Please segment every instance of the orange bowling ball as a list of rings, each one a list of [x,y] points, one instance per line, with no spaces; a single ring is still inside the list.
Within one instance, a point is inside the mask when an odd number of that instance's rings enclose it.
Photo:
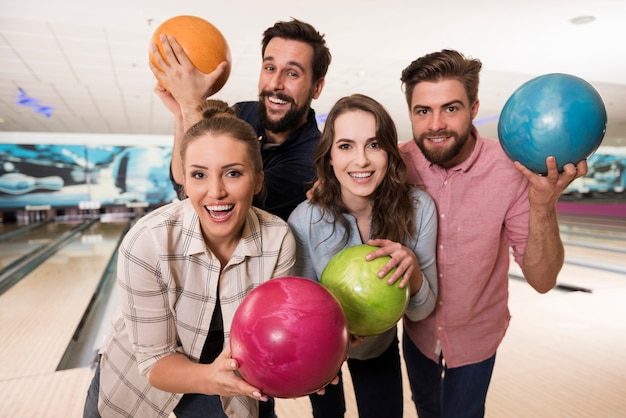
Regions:
[[[229,65],[222,75],[214,84],[211,94],[218,92],[225,84],[230,74],[231,66],[231,55],[229,46],[224,36],[213,24],[199,17],[186,15],[181,15],[169,19],[162,23],[155,31],[152,37],[151,42],[156,44],[163,58],[167,61],[163,54],[163,49],[160,40],[160,34],[170,35],[175,38],[196,68],[204,73],[211,73],[222,61],[227,61]],[[150,52],[150,62],[159,68]],[[163,87],[168,88],[160,79],[159,82]]]

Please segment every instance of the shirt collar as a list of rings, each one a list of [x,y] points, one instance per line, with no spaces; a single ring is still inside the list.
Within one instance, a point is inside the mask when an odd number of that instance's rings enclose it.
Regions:
[[[461,171],[466,172],[473,166],[480,155],[484,144],[484,139],[480,135],[476,127],[472,125],[471,131],[471,135],[473,135],[476,141],[472,152],[468,158],[463,162],[453,169]]]

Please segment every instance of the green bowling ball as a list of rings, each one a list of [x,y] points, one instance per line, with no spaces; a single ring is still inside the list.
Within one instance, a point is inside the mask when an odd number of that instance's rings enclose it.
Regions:
[[[341,305],[348,321],[350,333],[355,336],[371,336],[379,334],[391,328],[401,319],[409,301],[409,286],[398,288],[399,280],[392,285],[387,284],[387,280],[393,273],[395,269],[390,272],[382,279],[377,276],[378,271],[390,260],[389,256],[379,258],[369,261],[365,260],[365,255],[379,248],[368,245],[357,245],[346,248],[335,255],[324,268],[320,281],[337,299]]]

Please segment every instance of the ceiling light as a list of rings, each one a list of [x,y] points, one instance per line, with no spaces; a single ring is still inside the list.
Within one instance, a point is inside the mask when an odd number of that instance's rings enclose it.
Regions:
[[[580,15],[582,16],[578,16],[571,19],[570,20],[571,23],[577,25],[588,24],[593,22],[597,19],[593,16],[589,15]]]

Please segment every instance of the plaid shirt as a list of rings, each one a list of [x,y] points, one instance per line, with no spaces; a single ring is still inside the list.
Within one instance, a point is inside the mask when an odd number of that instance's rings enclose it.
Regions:
[[[228,264],[222,268],[219,261],[206,246],[200,229],[198,217],[188,199],[159,208],[146,215],[137,222],[125,237],[120,247],[117,273],[121,313],[113,322],[113,331],[101,352],[101,364],[99,409],[103,417],[168,417],[183,395],[164,392],[151,386],[147,377],[153,365],[160,359],[172,353],[183,353],[194,361],[198,361],[206,340],[216,300],[218,285],[225,332],[225,345],[229,340],[229,332],[235,311],[244,298],[253,288],[272,278],[288,275],[294,263],[295,242],[287,224],[279,218],[254,207],[249,210],[245,223],[242,237]],[[221,398],[225,411],[229,417],[248,417],[257,415],[257,401],[248,397]]]

